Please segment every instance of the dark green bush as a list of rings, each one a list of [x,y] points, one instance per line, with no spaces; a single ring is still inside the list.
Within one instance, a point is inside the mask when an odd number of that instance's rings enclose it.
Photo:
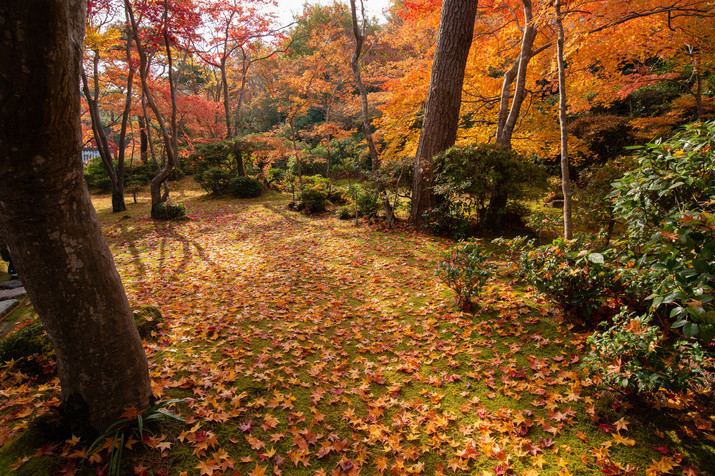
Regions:
[[[157,205],[156,209],[152,215],[152,218],[160,220],[180,220],[186,218],[186,207],[182,204],[173,204],[166,202],[162,202]]]
[[[217,167],[212,167],[196,175],[195,179],[205,191],[215,196],[219,196],[227,194],[229,190],[229,185],[231,181],[236,175],[228,170]]]
[[[261,194],[263,189],[259,181],[253,177],[243,176],[235,177],[230,180],[228,184],[228,189],[231,195],[241,198],[252,198],[259,197]]]
[[[474,299],[478,297],[487,281],[493,276],[495,267],[487,262],[488,254],[479,243],[471,242],[461,242],[449,250],[445,251],[436,271],[437,276],[456,292],[460,308],[469,309],[474,303]]]
[[[668,141],[658,140],[639,149],[635,161],[635,168],[613,183],[614,189],[610,196],[614,202],[614,212],[617,218],[624,222],[631,237],[641,241],[646,240],[665,222],[673,222],[685,211],[715,213],[715,154],[713,148],[715,141],[715,121],[706,123],[694,123]]]
[[[198,145],[195,147],[195,152],[190,155],[186,161],[185,169],[188,173],[195,174],[200,174],[212,168],[217,168],[232,172],[231,176],[244,175],[244,167],[246,167],[251,163],[253,151],[255,150],[255,144],[240,138],[231,138]]]
[[[435,159],[435,192],[448,204],[442,209],[458,223],[473,221],[480,227],[495,230],[502,229],[509,201],[521,198],[527,185],[539,183],[544,176],[543,170],[535,164],[512,150],[485,144],[475,146],[452,147]]]
[[[592,315],[613,292],[614,283],[618,280],[618,275],[614,268],[606,264],[606,258],[611,258],[614,253],[610,251],[597,252],[581,241],[569,241],[557,239],[550,244],[526,249],[521,255],[519,262],[522,275],[525,279],[561,309],[568,318],[590,324]]]
[[[88,189],[98,193],[111,193],[112,189],[112,184],[108,174],[100,158],[96,157],[88,162],[84,169],[84,176]]]
[[[581,171],[575,192],[576,204],[576,216],[580,223],[588,230],[596,231],[605,227],[612,231],[614,220],[613,200],[609,197],[613,190],[612,183],[620,178],[634,166],[631,158],[624,157],[609,161],[604,164],[593,165]]]
[[[309,214],[320,213],[326,211],[330,203],[328,199],[330,184],[329,180],[321,176],[307,176],[302,178],[302,187],[298,193],[298,201],[289,203],[289,208]]]

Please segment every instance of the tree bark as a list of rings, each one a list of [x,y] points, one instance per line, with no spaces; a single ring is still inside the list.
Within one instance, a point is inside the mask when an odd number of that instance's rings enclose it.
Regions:
[[[125,9],[135,42],[140,60],[140,77],[143,91],[147,102],[156,117],[164,141],[167,158],[163,168],[151,181],[150,185],[151,203],[151,216],[155,219],[159,204],[167,199],[161,195],[162,184],[168,180],[172,170],[177,162],[176,151],[174,147],[174,142],[166,126],[165,120],[158,107],[148,84],[148,63],[147,56],[139,38],[139,29],[135,19],[133,9],[129,0],[124,0]],[[171,61],[169,67],[169,81],[172,105],[172,118],[171,129],[175,132],[175,117],[176,113],[175,100],[175,92],[171,75]],[[166,16],[168,7],[167,0],[164,0],[164,15]],[[166,44],[168,34],[165,30],[164,37]]]
[[[143,408],[148,404],[151,392],[147,361],[120,278],[101,230],[82,176],[80,112],[80,76],[85,13],[85,0],[5,0],[0,5],[3,33],[0,37],[0,70],[13,73],[0,75],[0,184],[0,224],[13,251],[13,258],[36,310],[55,348],[64,410],[76,424],[82,422],[101,432],[123,413],[125,407]]]
[[[564,52],[565,35],[563,25],[563,16],[561,10],[561,4],[560,0],[555,0],[556,25],[558,30],[557,49],[558,79],[559,77],[559,115],[561,138],[561,157],[562,189],[564,197],[563,213],[564,217],[564,238],[570,240],[572,236],[571,199],[567,131],[567,105]]]
[[[351,66],[356,85],[359,91],[361,100],[363,124],[362,123],[363,131],[367,143],[371,161],[372,172],[376,172],[379,167],[378,156],[371,132],[371,124],[370,124],[368,103],[366,90],[361,78],[359,63],[360,57],[364,43],[364,12],[363,15],[363,25],[361,29],[358,24],[355,0],[350,0],[353,32],[356,42],[354,51],[351,60]]]
[[[424,222],[424,213],[433,208],[435,203],[433,188],[434,175],[433,170],[433,158],[454,144],[456,138],[465,68],[470,47],[472,42],[477,5],[477,0],[443,0],[442,9],[435,53],[427,99],[425,105],[425,114],[414,166],[412,197],[411,220],[414,225],[421,226]]]
[[[500,112],[496,140],[496,145],[511,149],[511,143],[512,135],[517,123],[523,101],[526,97],[526,76],[529,62],[533,56],[532,49],[538,31],[534,28],[533,21],[532,5],[531,0],[522,0],[525,19],[522,36],[522,41],[519,57],[515,64],[505,75],[504,85],[506,89],[506,96],[503,88],[501,99]],[[514,79],[514,74],[516,81],[513,98],[510,109],[508,103],[510,86]],[[513,71],[515,66],[517,71]],[[509,109],[508,115],[505,113]]]

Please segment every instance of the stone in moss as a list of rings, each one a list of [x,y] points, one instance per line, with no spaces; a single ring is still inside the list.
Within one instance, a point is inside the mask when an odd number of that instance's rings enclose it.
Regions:
[[[158,331],[163,322],[163,318],[160,310],[153,306],[140,306],[133,310],[134,319],[141,338],[146,339],[151,338],[152,334]]]
[[[49,339],[46,334],[44,328],[40,322],[33,322],[33,323],[15,332],[5,339],[0,345],[0,362],[4,362],[12,360],[17,360],[24,357],[29,357],[35,354],[40,354],[48,357],[52,355],[54,351]]]

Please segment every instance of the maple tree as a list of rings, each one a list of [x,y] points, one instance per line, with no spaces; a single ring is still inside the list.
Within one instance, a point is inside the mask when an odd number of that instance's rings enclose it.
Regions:
[[[235,0],[206,0],[201,3],[204,27],[210,32],[211,37],[202,37],[202,43],[196,51],[204,62],[219,69],[224,110],[226,131],[226,137],[232,137],[231,116],[231,99],[229,94],[228,67],[228,62],[237,51],[241,52],[242,65],[241,70],[241,87],[235,117],[239,118],[248,67],[258,59],[249,57],[249,51],[255,48],[251,44],[260,38],[271,34],[270,28],[273,17],[267,13],[266,6],[275,2],[269,0],[254,0],[250,2]]]
[[[113,211],[118,212],[126,210],[124,199],[124,170],[127,127],[129,120],[132,97],[132,91],[135,67],[132,63],[131,52],[131,38],[127,35],[125,41],[125,66],[127,70],[126,77],[123,83],[126,97],[123,109],[121,113],[121,126],[116,146],[116,169],[114,163],[114,159],[99,107],[100,83],[99,67],[101,56],[100,50],[110,51],[116,47],[122,48],[117,44],[121,33],[112,28],[101,31],[105,25],[116,13],[111,3],[89,2],[87,8],[87,32],[85,40],[85,52],[92,52],[91,64],[92,78],[92,89],[85,68],[81,69],[82,87],[90,114],[94,139],[104,167],[107,171],[112,185],[113,203]]]

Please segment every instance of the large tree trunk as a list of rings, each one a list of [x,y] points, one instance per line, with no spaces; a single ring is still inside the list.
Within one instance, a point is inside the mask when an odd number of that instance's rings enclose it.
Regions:
[[[562,19],[561,4],[560,0],[555,0],[556,23],[558,32],[557,47],[557,56],[559,87],[559,114],[561,137],[561,157],[562,189],[564,197],[563,211],[564,217],[564,238],[570,240],[572,236],[571,199],[569,165],[567,131],[567,104],[564,54],[564,48],[565,36]]]
[[[82,177],[80,113],[80,76],[85,5],[84,0],[5,0],[0,5],[0,17],[4,20],[3,33],[0,37],[0,60],[3,70],[13,74],[0,75],[0,184],[0,227],[4,232],[29,295],[55,348],[64,410],[76,424],[82,422],[101,432],[123,413],[125,407],[143,408],[148,404],[151,393],[147,362],[123,287],[101,230]]]
[[[470,47],[472,42],[477,5],[477,0],[443,0],[441,17],[429,89],[425,106],[425,114],[415,161],[412,196],[411,221],[418,226],[423,225],[423,214],[434,207],[435,201],[433,190],[433,158],[454,144],[458,125],[465,68]]]

